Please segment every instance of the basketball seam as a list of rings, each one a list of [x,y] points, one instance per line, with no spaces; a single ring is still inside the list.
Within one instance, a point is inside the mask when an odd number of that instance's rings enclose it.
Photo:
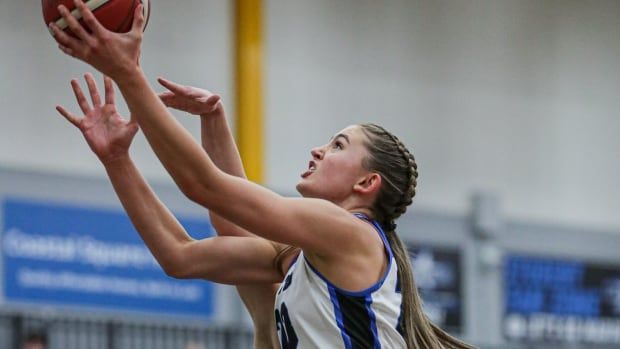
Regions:
[[[111,0],[88,0],[84,2],[88,8],[92,11],[102,8],[111,3]],[[115,31],[118,32],[125,25],[129,19],[135,12],[136,0],[132,0],[131,10],[127,16],[123,20],[119,26],[118,25]],[[145,25],[144,23],[143,31],[147,25],[150,18],[150,1],[148,0],[144,1],[140,0],[144,7]],[[68,29],[68,25],[64,19],[61,17],[55,21],[56,25],[62,30]],[[79,20],[83,18],[76,8],[70,12],[74,17]]]
[[[110,3],[111,0],[89,0],[84,3],[91,11],[98,9]],[[61,30],[68,28],[68,25],[64,19],[61,17],[54,22]],[[76,9],[75,9],[70,12],[76,19],[80,20],[82,17],[81,13]]]

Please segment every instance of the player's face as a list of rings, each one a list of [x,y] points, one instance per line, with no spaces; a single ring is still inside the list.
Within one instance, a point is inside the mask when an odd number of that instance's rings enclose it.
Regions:
[[[344,201],[353,191],[353,186],[368,172],[362,165],[362,161],[368,154],[364,143],[367,138],[359,126],[350,126],[335,134],[327,144],[311,149],[312,159],[309,163],[308,168],[301,176],[301,180],[297,185],[297,191],[305,197],[322,198],[338,204]]]

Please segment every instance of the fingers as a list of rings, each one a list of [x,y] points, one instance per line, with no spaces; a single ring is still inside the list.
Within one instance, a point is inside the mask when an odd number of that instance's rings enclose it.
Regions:
[[[108,104],[115,105],[115,97],[113,84],[112,79],[106,76],[104,76],[105,96],[105,103]]]
[[[132,28],[131,32],[135,34],[142,35],[142,33],[144,29],[145,21],[144,10],[144,6],[140,3],[135,9],[133,21]]]
[[[215,106],[221,99],[221,96],[214,94],[207,98],[206,103],[211,106]]]
[[[215,94],[210,96],[209,96],[205,102],[209,109],[209,111],[210,113],[216,111],[217,108],[221,101],[221,96]]]
[[[73,50],[69,49],[69,48],[64,46],[60,44],[59,43],[58,47],[62,52],[70,56],[74,56],[74,54]]]
[[[82,0],[74,0],[76,7],[80,12],[85,24],[90,30],[93,34],[97,35],[101,35],[102,33],[107,31],[99,22],[95,17],[91,10],[86,5]]]
[[[166,95],[162,94],[160,94],[160,99],[164,104],[167,107],[175,109],[187,111],[186,110],[187,105],[178,99],[175,95],[170,92],[166,92]]]
[[[59,105],[57,107],[56,105],[56,110],[67,120],[76,127],[80,129],[80,119],[76,116],[69,112],[63,107]]]
[[[221,96],[212,93],[206,90],[186,86],[178,84],[164,78],[160,77],[156,80],[163,86],[169,90],[161,93],[158,96],[167,107],[182,110],[194,114],[211,113],[216,109],[221,101]]]
[[[130,116],[130,121],[128,122],[126,126],[127,126],[128,132],[134,135],[136,134],[139,129],[139,125],[133,116],[134,115]]]
[[[159,94],[158,95],[158,96],[163,103],[167,106],[170,107],[171,105],[169,104],[173,103],[175,95],[174,93],[167,91]]]
[[[83,93],[77,80],[76,79],[72,79],[71,81],[71,85],[75,95],[77,101],[80,108],[84,114],[88,114],[91,109]]]
[[[175,94],[187,95],[186,89],[185,86],[178,84],[166,79],[160,77],[156,80],[163,86],[174,93]]]
[[[159,94],[157,95],[161,98],[159,99],[168,99],[174,97],[175,95],[174,93],[169,91],[166,91]]]
[[[95,108],[102,105],[101,100],[94,78],[91,73],[85,73],[84,77],[86,81],[89,91],[93,105]]]
[[[75,56],[76,51],[82,44],[76,39],[70,36],[62,30],[52,21],[49,25],[49,29],[52,35],[59,45],[59,48],[66,54],[71,56]]]
[[[194,99],[201,98],[205,98],[211,95],[210,91],[198,89],[194,87],[186,86],[172,82],[172,81],[159,77],[158,80],[159,83],[175,94],[183,97],[196,98]]]
[[[89,43],[92,39],[89,33],[86,32],[86,31],[74,16],[64,5],[58,5],[58,9],[62,17],[65,21],[72,32],[81,40],[86,43]]]

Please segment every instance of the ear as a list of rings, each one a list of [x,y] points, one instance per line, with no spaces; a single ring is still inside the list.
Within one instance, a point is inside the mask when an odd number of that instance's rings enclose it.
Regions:
[[[353,190],[358,193],[363,194],[370,194],[378,192],[381,186],[382,180],[381,176],[377,173],[372,172],[367,174],[363,177],[354,185]]]

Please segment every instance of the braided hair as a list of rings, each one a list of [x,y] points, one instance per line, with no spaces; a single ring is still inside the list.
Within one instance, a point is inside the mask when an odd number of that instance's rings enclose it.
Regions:
[[[380,126],[373,124],[364,124],[359,125],[367,138],[365,145],[369,155],[363,160],[363,166],[370,171],[378,173],[382,180],[382,185],[372,208],[375,219],[382,225],[393,253],[398,269],[398,276],[401,287],[402,301],[402,315],[399,320],[398,329],[405,339],[408,349],[469,349],[473,347],[451,336],[432,323],[422,310],[422,303],[414,279],[408,253],[405,245],[396,233],[396,219],[406,212],[416,193],[418,174],[418,169],[414,156],[398,138]]]

